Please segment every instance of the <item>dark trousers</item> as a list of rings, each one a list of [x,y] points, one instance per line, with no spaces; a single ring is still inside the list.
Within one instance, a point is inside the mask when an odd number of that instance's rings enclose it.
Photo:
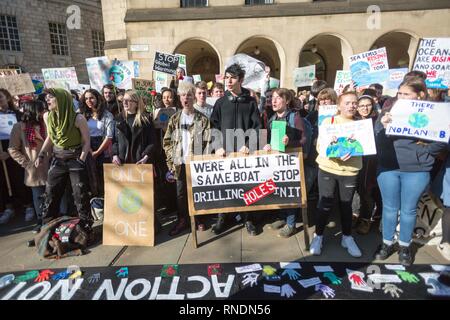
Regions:
[[[450,207],[446,207],[444,211],[444,213],[442,217],[442,243],[450,243]]]
[[[320,236],[323,235],[324,229],[328,222],[331,211],[333,209],[335,189],[338,188],[339,202],[339,206],[341,217],[342,233],[347,236],[351,235],[352,219],[352,200],[357,184],[357,176],[339,176],[319,169],[318,178],[319,193],[318,212],[316,226],[316,234]]]
[[[42,213],[44,222],[58,216],[61,199],[64,193],[69,178],[70,180],[75,204],[80,219],[85,220],[83,221],[91,226],[93,222],[90,213],[90,194],[88,177],[85,165],[76,159],[71,159],[65,160],[53,158],[48,174],[48,179],[45,192],[46,194]]]
[[[187,191],[186,173],[185,169],[185,165],[182,165],[181,168],[180,174],[176,182],[177,205],[178,211],[178,218],[181,219],[186,219],[187,222],[189,218],[188,204]]]

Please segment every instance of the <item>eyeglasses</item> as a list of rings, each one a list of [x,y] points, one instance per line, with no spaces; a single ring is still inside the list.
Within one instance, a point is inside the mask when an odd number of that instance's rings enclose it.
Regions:
[[[368,108],[372,107],[372,104],[368,104],[364,105],[358,105],[357,109],[358,107],[358,109],[365,108],[370,109]]]
[[[127,99],[123,99],[122,102],[124,103],[128,103],[132,102],[137,103],[137,101],[135,100]]]

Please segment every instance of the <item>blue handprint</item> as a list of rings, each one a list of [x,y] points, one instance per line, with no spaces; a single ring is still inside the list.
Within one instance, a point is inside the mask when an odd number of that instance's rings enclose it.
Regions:
[[[122,268],[116,271],[116,276],[119,278],[123,278],[128,277],[128,267],[122,267]]]
[[[298,272],[293,269],[284,269],[286,270],[282,273],[282,277],[283,276],[287,275],[288,276],[290,280],[298,280],[301,276]]]
[[[70,275],[70,273],[69,273],[65,271],[66,272],[61,272],[57,274],[52,277],[53,280],[58,280],[67,279]]]

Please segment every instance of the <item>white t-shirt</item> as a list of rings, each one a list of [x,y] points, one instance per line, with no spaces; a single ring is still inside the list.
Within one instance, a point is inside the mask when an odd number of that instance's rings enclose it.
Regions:
[[[191,137],[189,130],[189,127],[193,124],[194,118],[194,114],[188,115],[183,112],[182,111],[180,122],[180,128],[182,131],[182,148],[183,153],[182,162],[185,164],[190,152],[189,153],[189,148]]]

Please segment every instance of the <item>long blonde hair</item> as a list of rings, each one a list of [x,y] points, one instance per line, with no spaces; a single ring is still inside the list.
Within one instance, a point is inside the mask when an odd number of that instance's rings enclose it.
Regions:
[[[137,106],[136,115],[133,125],[133,127],[140,127],[144,125],[144,124],[148,124],[150,121],[148,117],[145,112],[145,105],[142,99],[137,93],[135,90],[127,90],[124,95],[129,95],[130,99],[137,102]],[[127,113],[123,107],[122,112],[122,114],[125,119],[127,119]]]

